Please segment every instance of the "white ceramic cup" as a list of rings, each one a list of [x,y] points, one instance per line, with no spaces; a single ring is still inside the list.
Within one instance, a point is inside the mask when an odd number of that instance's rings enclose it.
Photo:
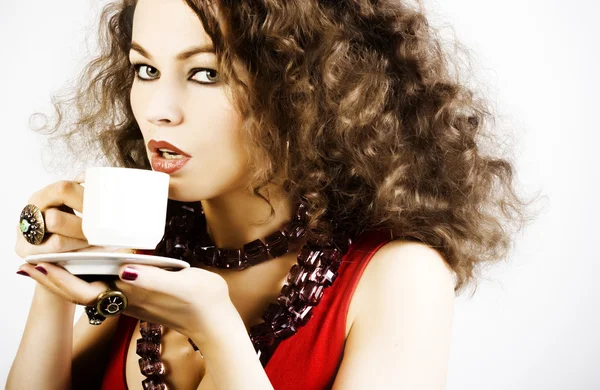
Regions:
[[[82,216],[82,230],[90,245],[142,249],[154,249],[163,237],[165,230],[166,217],[170,176],[166,173],[149,170],[117,167],[92,167],[85,170],[84,194]]]

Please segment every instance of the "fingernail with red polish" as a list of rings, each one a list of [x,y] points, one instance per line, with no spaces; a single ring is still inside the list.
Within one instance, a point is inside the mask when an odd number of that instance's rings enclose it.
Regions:
[[[20,275],[27,276],[29,277],[30,276],[26,271],[20,270],[16,272],[16,273]]]
[[[35,269],[39,271],[45,275],[47,275],[47,270],[46,270],[41,266],[36,266]]]
[[[131,281],[136,280],[138,276],[138,272],[135,269],[129,268],[126,267],[122,274],[122,278],[125,280]]]

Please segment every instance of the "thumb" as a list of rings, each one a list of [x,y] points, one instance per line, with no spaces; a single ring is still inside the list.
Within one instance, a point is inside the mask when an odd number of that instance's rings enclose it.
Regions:
[[[84,171],[80,173],[72,180],[78,183],[81,183],[85,181],[85,171]]]

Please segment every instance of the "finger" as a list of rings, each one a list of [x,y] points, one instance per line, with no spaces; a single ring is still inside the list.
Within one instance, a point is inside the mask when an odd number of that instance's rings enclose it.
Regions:
[[[64,204],[68,207],[82,213],[83,203],[83,197],[84,187],[73,181],[62,180],[51,184],[37,192],[33,194],[28,203],[33,204],[42,210],[52,207],[58,207]]]
[[[136,264],[134,265],[123,265],[120,267],[118,272],[120,280],[128,284],[132,284],[138,287],[151,291],[169,291],[171,282],[177,283],[177,280],[175,280],[168,275],[169,271],[163,270],[157,267]]]
[[[64,236],[82,240],[86,240],[82,230],[82,219],[77,215],[62,211],[57,208],[50,208],[42,212],[44,220],[46,232],[51,233],[57,233]]]
[[[36,266],[29,264],[22,265],[18,268],[28,273],[32,278],[46,287],[56,294],[68,301],[75,304],[85,306],[90,306],[96,303],[98,295],[110,288],[106,283],[98,281],[89,283],[68,272],[64,268],[48,263],[38,263]],[[44,274],[43,270],[47,271]]]
[[[120,278],[115,281],[116,288],[128,297],[128,305],[130,312],[134,310],[137,316],[141,315],[140,310],[144,312],[147,304],[152,298],[157,296],[157,292],[162,292],[169,295],[175,290],[185,288],[180,282],[179,284],[173,283],[164,275],[160,276],[160,272],[168,272],[159,268],[150,266],[142,266],[136,263],[135,270],[133,266],[121,266],[118,274]],[[127,280],[127,272],[133,272],[135,279],[131,280]],[[140,275],[140,273],[144,274],[142,279],[135,275]]]
[[[36,287],[40,287],[47,291],[51,292],[55,296],[67,302],[72,303],[76,303],[71,301],[69,297],[68,297],[48,280],[43,277],[43,274],[40,274],[40,272],[34,269],[30,270],[26,270],[29,274],[31,279],[33,279],[37,283]]]
[[[173,291],[182,290],[190,290],[196,287],[199,283],[207,286],[211,291],[221,293],[228,295],[228,285],[224,278],[215,273],[203,270],[199,268],[186,268],[175,271],[166,270],[158,267],[138,264],[124,264],[119,267],[118,275],[120,280],[128,284],[134,285],[151,292],[159,292],[169,294]]]
[[[67,252],[88,247],[91,245],[87,241],[69,237],[58,234],[48,234],[44,241],[38,245],[32,245],[25,240],[19,228],[17,228],[17,232],[18,236],[16,244],[15,251],[22,259],[30,255],[49,253],[56,253]]]
[[[55,286],[42,272],[35,268],[35,266],[31,264],[27,264],[19,266],[19,271],[24,271],[35,281],[49,291],[55,295],[68,302],[75,303],[66,294]]]

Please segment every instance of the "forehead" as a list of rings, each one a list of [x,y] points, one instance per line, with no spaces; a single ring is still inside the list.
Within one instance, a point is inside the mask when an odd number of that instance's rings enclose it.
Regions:
[[[183,47],[211,42],[210,36],[206,33],[198,16],[183,0],[138,0],[134,13],[132,39],[139,42],[152,52],[155,48],[160,51],[176,52],[179,50],[168,50],[169,47],[176,49]]]

